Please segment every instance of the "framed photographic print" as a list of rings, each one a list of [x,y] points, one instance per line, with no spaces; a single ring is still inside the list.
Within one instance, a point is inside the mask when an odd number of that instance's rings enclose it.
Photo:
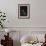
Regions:
[[[18,18],[23,19],[29,19],[30,17],[30,5],[28,4],[18,4]]]

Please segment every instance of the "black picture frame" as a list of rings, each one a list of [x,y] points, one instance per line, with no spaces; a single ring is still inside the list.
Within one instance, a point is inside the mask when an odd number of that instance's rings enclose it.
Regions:
[[[21,19],[29,19],[30,17],[30,4],[18,4],[18,18]]]

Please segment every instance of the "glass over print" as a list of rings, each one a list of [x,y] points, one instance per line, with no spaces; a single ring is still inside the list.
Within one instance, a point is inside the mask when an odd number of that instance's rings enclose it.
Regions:
[[[30,5],[28,4],[19,4],[18,7],[18,18],[25,19],[31,18],[30,17]]]

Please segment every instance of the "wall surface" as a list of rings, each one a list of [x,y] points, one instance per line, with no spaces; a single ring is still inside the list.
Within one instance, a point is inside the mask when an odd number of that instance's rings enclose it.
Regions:
[[[8,22],[4,25],[7,27],[46,27],[46,0],[0,0],[0,10],[2,10],[2,11],[6,12]],[[18,4],[30,4],[30,19],[18,19]]]
[[[13,35],[10,36],[13,36],[13,38],[15,40],[17,39],[18,40],[17,38],[20,36],[21,37],[23,35],[28,33],[28,34],[31,34],[32,33],[32,31],[34,32],[34,31],[36,31],[35,33],[37,33],[38,30],[38,33],[41,32],[43,33],[42,31],[45,31],[44,33],[46,33],[46,0],[0,0],[0,10],[1,10],[6,13],[7,19],[5,23],[5,26],[7,28],[8,27],[8,29],[12,29],[10,31],[21,31],[19,32],[20,34],[20,35],[14,32]],[[30,19],[18,19],[18,4],[30,4]],[[16,44],[18,46],[18,45],[21,45],[18,43]],[[15,39],[13,35],[15,34]],[[0,36],[1,38],[2,36]],[[0,29],[0,30],[2,30]],[[1,34],[1,33],[0,33]],[[19,36],[18,36],[19,35]],[[17,41],[18,42],[18,41]],[[15,42],[14,42],[15,43]],[[15,45],[14,46],[15,46]]]

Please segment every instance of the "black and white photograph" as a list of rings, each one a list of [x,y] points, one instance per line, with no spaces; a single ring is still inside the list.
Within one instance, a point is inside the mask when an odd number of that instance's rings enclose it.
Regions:
[[[25,19],[31,18],[30,17],[30,5],[28,4],[19,4],[18,7],[18,18]]]

